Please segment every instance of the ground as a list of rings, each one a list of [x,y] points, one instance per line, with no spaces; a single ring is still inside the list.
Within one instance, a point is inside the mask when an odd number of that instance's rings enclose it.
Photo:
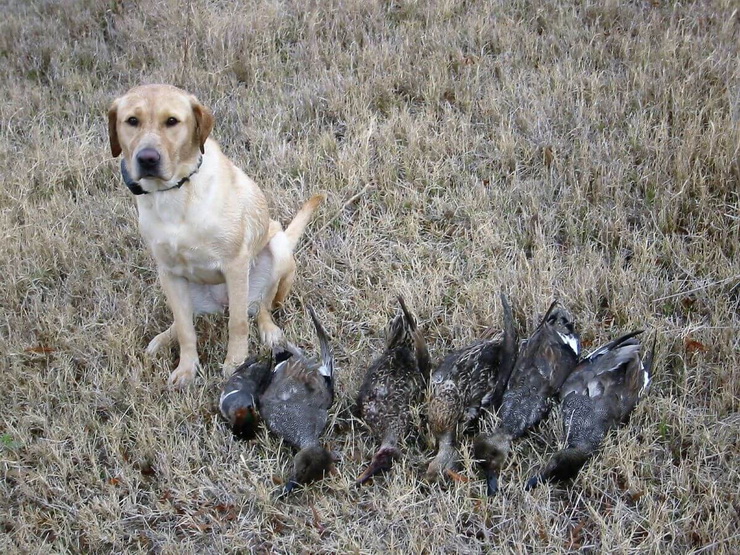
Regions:
[[[296,552],[570,551],[738,552],[740,499],[740,198],[740,15],[734,2],[384,1],[225,1],[4,1],[0,32],[0,258],[4,283],[0,293],[0,551]],[[171,322],[152,260],[138,236],[134,198],[123,185],[108,146],[106,112],[112,99],[139,83],[171,83],[194,93],[216,113],[214,135],[227,154],[265,189],[274,216],[285,224],[313,192],[329,195],[299,245],[296,287],[276,318],[289,338],[316,353],[306,305],[314,306],[337,348],[338,397],[324,440],[339,457],[334,474],[286,500],[273,494],[290,469],[291,450],[262,429],[253,443],[234,441],[215,409],[226,342],[225,318],[215,315],[197,320],[203,373],[187,391],[171,391],[165,385],[178,350],[149,359],[144,347]],[[529,437],[514,444],[498,497],[488,500],[464,438],[461,475],[470,480],[430,485],[421,479],[434,448],[419,407],[419,433],[404,445],[405,456],[390,473],[359,489],[353,483],[375,448],[364,427],[348,410],[369,359],[378,353],[399,292],[417,315],[434,360],[501,324],[500,290],[510,295],[521,335],[529,333],[554,297],[570,308],[587,347],[639,327],[658,337],[654,386],[627,426],[612,434],[573,484],[523,491],[523,483],[563,441],[558,411]]]

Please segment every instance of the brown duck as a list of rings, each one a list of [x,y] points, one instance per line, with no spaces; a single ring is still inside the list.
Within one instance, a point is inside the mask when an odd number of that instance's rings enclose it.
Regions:
[[[321,445],[319,438],[325,427],[334,394],[334,363],[333,354],[325,331],[310,306],[309,310],[320,344],[321,362],[315,362],[307,358],[300,349],[289,343],[277,349],[276,360],[283,360],[275,366],[271,381],[260,400],[260,411],[269,429],[299,451],[294,459],[293,472],[282,492],[287,494],[296,487],[321,478],[329,469],[333,460],[331,454]]]
[[[400,457],[399,443],[408,433],[411,423],[410,409],[412,404],[419,402],[425,390],[430,363],[426,344],[413,316],[399,295],[400,310],[390,323],[388,328],[385,351],[369,366],[357,398],[356,409],[359,416],[364,419],[377,441],[381,444],[368,467],[357,479],[357,483],[363,483],[379,472],[389,469],[393,460]]]
[[[579,338],[575,331],[573,320],[568,311],[557,303],[553,302],[535,331],[522,347],[512,373],[498,414],[501,425],[491,434],[480,434],[474,442],[474,454],[485,469],[489,495],[494,495],[498,490],[498,479],[501,469],[510,449],[512,439],[520,437],[546,417],[563,383],[576,365],[580,351]]]
[[[502,293],[501,298],[504,314],[504,330],[489,339],[482,339],[449,354],[431,375],[431,395],[428,407],[428,420],[438,446],[438,453],[428,466],[426,478],[433,481],[443,473],[449,473],[453,478],[457,475],[453,470],[457,457],[456,439],[458,428],[464,428],[478,417],[481,407],[489,407],[498,410],[516,358],[517,339],[511,308],[506,298]]]
[[[554,454],[542,471],[527,482],[526,489],[530,489],[545,481],[562,481],[574,478],[585,463],[599,447],[609,430],[626,422],[631,412],[647,391],[651,378],[655,344],[643,362],[640,356],[640,343],[635,337],[643,331],[635,331],[603,345],[583,359],[562,386],[560,393],[562,407],[564,432],[567,439],[567,448]]]

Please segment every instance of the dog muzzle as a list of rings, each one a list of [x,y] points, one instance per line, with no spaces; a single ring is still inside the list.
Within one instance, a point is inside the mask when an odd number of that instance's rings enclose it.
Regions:
[[[125,160],[122,159],[120,168],[123,181],[130,191],[135,195],[149,194],[149,192],[144,190],[138,182],[134,180],[126,167]],[[188,175],[179,180],[176,184],[166,189],[155,191],[153,192],[164,192],[175,189],[179,189],[185,183],[200,169],[203,159],[201,156],[195,169]]]

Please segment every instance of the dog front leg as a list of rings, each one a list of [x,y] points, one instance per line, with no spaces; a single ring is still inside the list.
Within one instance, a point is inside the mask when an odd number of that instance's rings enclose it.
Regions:
[[[174,322],[173,327],[179,344],[180,356],[179,364],[169,377],[169,383],[174,386],[180,388],[192,383],[196,375],[199,364],[197,349],[197,341],[193,318],[193,311],[188,282],[183,278],[164,271],[160,271],[160,279],[169,305],[173,313]]]
[[[228,328],[229,332],[227,352],[223,368],[224,375],[228,376],[247,358],[249,347],[249,317],[248,313],[249,295],[249,260],[245,259],[231,264],[224,272],[228,293],[229,313]]]

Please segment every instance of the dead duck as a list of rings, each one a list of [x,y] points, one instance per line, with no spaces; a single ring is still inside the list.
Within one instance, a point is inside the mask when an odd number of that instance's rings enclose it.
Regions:
[[[498,476],[509,451],[513,439],[520,437],[546,417],[564,381],[577,365],[580,349],[579,338],[575,330],[573,319],[566,309],[557,303],[553,302],[535,331],[521,348],[498,413],[500,425],[492,434],[480,434],[474,442],[474,454],[485,470],[489,496],[498,492]]]
[[[517,339],[511,308],[504,294],[500,296],[504,314],[504,329],[491,338],[479,340],[446,356],[431,377],[431,395],[428,407],[428,420],[438,446],[437,455],[429,464],[426,474],[427,480],[433,481],[446,472],[455,479],[456,474],[453,470],[457,458],[456,437],[459,426],[463,428],[476,419],[482,407],[490,407],[496,411],[499,407],[516,358]]]
[[[298,486],[321,478],[330,468],[333,459],[330,453],[321,445],[319,438],[325,427],[334,395],[334,359],[327,335],[313,310],[310,306],[308,310],[314,325],[320,345],[321,363],[309,360],[299,348],[287,342],[276,350],[275,356],[278,361],[274,369],[270,383],[260,399],[260,411],[270,431],[281,437],[298,451],[294,459],[293,472],[283,489],[283,493],[288,493]]]
[[[430,364],[429,356],[425,342],[413,316],[406,306],[403,298],[399,296],[400,310],[389,324],[385,351],[370,364],[358,394],[355,411],[367,424],[376,440],[381,443],[369,466],[357,479],[357,483],[362,484],[376,474],[390,468],[394,460],[400,457],[399,443],[408,432],[411,422],[410,408],[412,404],[420,400],[425,390]]]
[[[545,481],[563,481],[574,478],[586,462],[599,447],[609,430],[624,424],[639,401],[647,392],[651,379],[655,342],[650,353],[642,361],[640,355],[641,344],[635,337],[643,332],[639,330],[623,336],[600,347],[583,359],[562,386],[560,393],[564,432],[567,439],[567,448],[555,453],[542,471],[527,482],[526,489],[531,489]]]
[[[255,437],[259,420],[258,411],[258,399],[269,383],[272,370],[272,357],[260,358],[254,355],[240,365],[223,386],[219,399],[219,410],[235,436],[240,439],[251,439]]]

